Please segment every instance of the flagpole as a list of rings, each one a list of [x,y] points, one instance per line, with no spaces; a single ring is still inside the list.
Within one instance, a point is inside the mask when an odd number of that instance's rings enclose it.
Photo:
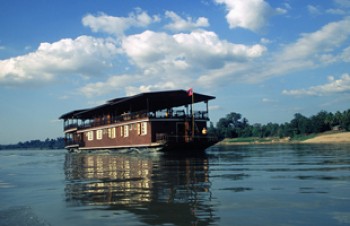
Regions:
[[[193,141],[194,138],[194,131],[195,133],[194,129],[195,125],[194,124],[194,95],[193,88],[189,88],[191,89],[187,90],[187,95],[192,97],[191,109],[192,125],[192,133],[191,137]]]
[[[191,106],[192,112],[192,141],[194,137],[194,131],[195,133],[194,128],[194,123],[195,125],[194,120],[194,92],[192,92],[192,108]]]

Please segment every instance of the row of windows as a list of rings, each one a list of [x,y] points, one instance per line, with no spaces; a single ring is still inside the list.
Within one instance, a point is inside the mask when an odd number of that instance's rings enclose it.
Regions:
[[[135,129],[133,130],[137,130],[137,134],[143,136],[143,135],[147,135],[147,122],[143,122],[141,123],[137,123],[129,125],[120,126],[120,137],[129,137],[129,131]],[[104,135],[106,135],[109,137],[108,138],[112,139],[116,138],[116,127],[111,128],[96,130],[96,139],[98,140],[102,140]],[[90,141],[94,140],[94,131],[88,131],[86,134],[88,140]]]

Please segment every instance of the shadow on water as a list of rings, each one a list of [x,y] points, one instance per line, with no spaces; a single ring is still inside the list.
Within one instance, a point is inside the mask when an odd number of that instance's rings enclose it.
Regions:
[[[215,222],[217,218],[213,210],[211,187],[209,179],[209,162],[205,154],[192,156],[161,154],[163,155],[131,155],[127,153],[91,153],[87,154],[69,153],[65,155],[65,171],[66,183],[65,190],[66,202],[70,208],[84,207],[109,211],[122,214],[126,211],[133,214],[143,223],[154,225],[170,224],[177,225],[209,225]]]

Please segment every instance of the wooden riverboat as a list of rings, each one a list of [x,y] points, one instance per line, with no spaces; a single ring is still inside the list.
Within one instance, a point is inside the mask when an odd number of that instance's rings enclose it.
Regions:
[[[108,101],[104,104],[93,108],[72,111],[62,115],[60,118],[64,121],[64,131],[66,144],[65,148],[71,151],[78,150],[123,149],[135,148],[140,149],[149,148],[160,149],[168,151],[197,150],[203,150],[211,146],[217,142],[217,138],[207,135],[208,109],[208,101],[216,97],[195,93],[191,90],[179,90],[165,91],[142,93],[137,95],[113,99]],[[197,110],[197,106],[201,104],[204,105],[204,110]]]

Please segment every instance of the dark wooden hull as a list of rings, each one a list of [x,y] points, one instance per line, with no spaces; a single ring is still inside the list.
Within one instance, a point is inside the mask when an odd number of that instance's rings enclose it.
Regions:
[[[181,142],[169,142],[164,145],[162,150],[164,151],[171,152],[201,152],[217,143],[219,141],[217,141],[213,139],[210,140],[202,139],[197,141]]]
[[[72,146],[68,146],[65,148],[72,152],[77,151],[101,150],[116,150],[114,151],[123,150],[137,150],[141,152],[145,150],[152,150],[166,152],[179,152],[183,153],[190,152],[204,152],[208,148],[216,144],[218,140],[212,138],[208,139],[198,139],[191,141],[181,142],[170,140],[160,143],[154,143],[147,145],[142,146],[138,145],[123,146],[105,147],[86,147]]]

